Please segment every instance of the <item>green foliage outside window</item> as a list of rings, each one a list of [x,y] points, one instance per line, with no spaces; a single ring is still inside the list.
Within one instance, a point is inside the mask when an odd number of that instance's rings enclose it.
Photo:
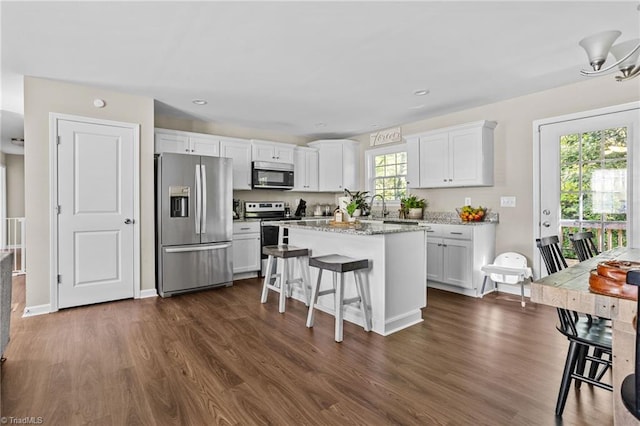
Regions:
[[[407,153],[403,151],[395,153],[378,155],[374,157],[374,171],[373,182],[374,194],[381,194],[385,200],[398,200],[406,195],[407,191],[406,177],[407,171]]]
[[[598,236],[602,250],[607,250],[622,243],[626,245],[627,196],[626,185],[627,153],[627,127],[622,127],[575,134],[565,135],[560,138],[560,199],[564,255],[568,258],[575,258],[568,236],[571,233],[589,230]],[[570,227],[567,222],[573,222]]]

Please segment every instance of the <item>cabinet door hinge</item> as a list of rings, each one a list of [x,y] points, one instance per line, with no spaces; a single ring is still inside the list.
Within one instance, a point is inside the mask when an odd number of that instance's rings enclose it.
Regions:
[[[61,137],[59,134],[57,137],[57,144],[60,145],[61,143]]]
[[[61,281],[62,279],[60,274],[58,274],[57,277],[57,284],[61,284]]]
[[[56,209],[56,214],[59,214],[57,215],[61,214],[61,207],[62,206],[58,205],[54,208]]]

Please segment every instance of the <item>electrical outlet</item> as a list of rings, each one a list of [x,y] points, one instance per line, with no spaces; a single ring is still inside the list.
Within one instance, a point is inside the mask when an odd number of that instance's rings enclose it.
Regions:
[[[514,196],[504,196],[500,198],[500,206],[503,207],[512,207],[512,208],[516,207],[516,197]]]
[[[471,198],[469,197],[465,197],[464,201],[464,205],[470,206],[471,204]]]

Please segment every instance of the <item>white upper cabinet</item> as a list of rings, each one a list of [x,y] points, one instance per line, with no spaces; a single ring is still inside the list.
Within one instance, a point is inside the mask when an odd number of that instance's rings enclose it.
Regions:
[[[191,151],[192,154],[211,156],[220,156],[220,142],[218,136],[199,135],[197,136],[190,136],[189,139]]]
[[[155,128],[155,153],[163,153],[163,152],[213,156],[219,156],[220,152],[220,144],[219,137],[214,135],[201,134],[165,129]]]
[[[359,187],[359,166],[360,150],[359,143],[351,140],[318,140],[307,144],[318,150],[319,158],[319,175],[318,190],[322,192],[342,192],[345,188],[350,189],[354,189]]]
[[[406,180],[408,188],[420,188],[420,180],[419,139],[418,137],[412,137],[407,139],[407,143],[406,147],[407,151],[407,171]]]
[[[294,155],[294,186],[293,191],[318,191],[319,175],[319,154],[317,149],[300,147],[296,147]]]
[[[294,151],[295,145],[267,141],[255,140],[251,140],[252,150],[252,161],[259,161],[274,162],[292,164],[294,163]]]
[[[251,143],[246,140],[230,138],[220,138],[220,157],[232,158],[233,182],[233,189],[242,190],[251,190],[251,168],[252,154]]]
[[[494,182],[494,145],[493,131],[497,123],[489,121],[480,121],[458,126],[407,136],[408,162],[408,186],[414,188],[461,187],[482,186],[492,186]]]
[[[155,129],[155,146],[154,153],[161,153],[165,152],[174,153],[181,153],[185,154],[190,153],[189,141],[187,134],[163,129]]]

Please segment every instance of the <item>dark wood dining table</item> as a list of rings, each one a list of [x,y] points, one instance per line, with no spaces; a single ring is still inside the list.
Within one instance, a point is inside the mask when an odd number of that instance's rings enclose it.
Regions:
[[[635,359],[635,332],[633,325],[637,305],[636,301],[592,293],[589,289],[589,279],[590,271],[596,268],[598,262],[609,260],[630,261],[640,261],[640,249],[618,247],[538,280],[531,283],[531,302],[567,309],[611,319],[613,326],[613,339],[612,343],[613,361],[613,412],[615,425],[638,425],[638,421],[623,405],[620,388],[623,379],[629,374],[634,373]]]

